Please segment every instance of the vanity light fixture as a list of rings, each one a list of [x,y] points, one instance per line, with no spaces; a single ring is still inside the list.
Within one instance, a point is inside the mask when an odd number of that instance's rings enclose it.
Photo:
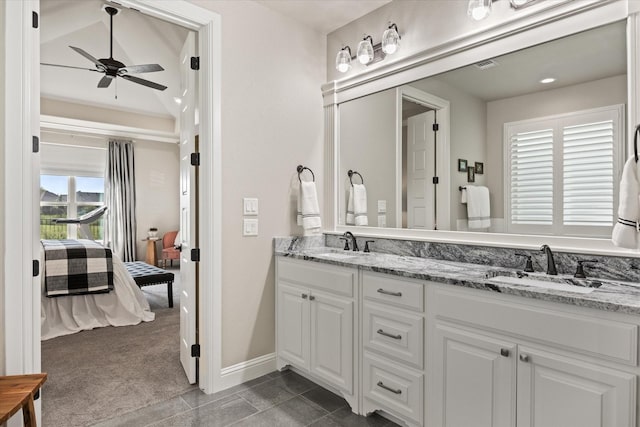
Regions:
[[[382,47],[382,51],[386,54],[392,54],[396,52],[399,47],[399,43],[401,38],[398,32],[398,29],[395,23],[390,23],[390,24],[383,34],[381,43]]]
[[[365,65],[373,61],[374,57],[373,39],[370,35],[366,35],[363,40],[359,42],[357,50],[357,59],[361,64]]]
[[[468,4],[468,8],[467,12],[474,20],[479,21],[486,18],[490,15],[492,8],[492,3],[499,0],[469,0]],[[516,10],[525,7],[526,7],[531,5],[541,0],[509,0],[511,7]]]
[[[551,77],[547,77],[549,78],[545,78],[541,80],[540,79],[540,83],[545,84],[553,83],[556,79]]]
[[[383,60],[385,56],[395,53],[399,48],[401,36],[395,23],[389,23],[383,34],[381,42],[374,45],[373,38],[368,34],[359,42],[355,57],[351,55],[351,50],[349,46],[345,46],[341,48],[336,57],[336,69],[340,72],[345,73],[351,69],[351,61],[357,59],[362,65],[368,65]]]
[[[338,71],[343,73],[348,71],[351,67],[351,50],[349,46],[344,46],[338,53],[336,57],[336,68]]]

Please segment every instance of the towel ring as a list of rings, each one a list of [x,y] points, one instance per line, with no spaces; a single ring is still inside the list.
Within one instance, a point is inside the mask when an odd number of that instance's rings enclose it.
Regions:
[[[634,154],[636,163],[637,163],[639,159],[638,154],[638,135],[640,132],[640,124],[636,127],[634,135]]]
[[[353,176],[353,175],[357,175],[359,176],[361,180],[361,184],[364,184],[364,181],[362,175],[356,171],[350,170],[347,173],[349,177],[351,185],[352,187],[353,185],[353,180],[352,182]]]
[[[463,186],[459,186],[459,191],[466,190],[466,187]]]
[[[315,176],[313,172],[310,168],[300,165],[298,165],[296,169],[298,174],[298,178],[301,183],[301,176],[300,178],[301,173],[305,170],[307,170],[311,173],[313,182],[315,182]]]

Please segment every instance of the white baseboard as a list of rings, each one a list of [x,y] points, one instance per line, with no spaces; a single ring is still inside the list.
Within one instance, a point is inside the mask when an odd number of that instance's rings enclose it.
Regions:
[[[276,357],[275,352],[262,356],[221,369],[221,382],[219,390],[223,390],[243,383],[267,374],[276,370]]]

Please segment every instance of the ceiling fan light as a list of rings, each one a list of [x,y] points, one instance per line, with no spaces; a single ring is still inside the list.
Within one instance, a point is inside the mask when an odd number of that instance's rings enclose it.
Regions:
[[[484,19],[490,15],[492,7],[492,0],[469,0],[467,13],[472,18],[477,21]]]
[[[400,41],[400,36],[397,30],[396,24],[390,24],[388,28],[384,31],[381,44],[382,46],[382,51],[386,54],[392,54],[396,52],[399,47]]]
[[[371,36],[367,36],[358,44],[357,53],[357,58],[360,63],[364,65],[368,64],[373,60],[374,56],[374,52],[372,40]]]
[[[349,46],[344,46],[338,53],[336,57],[336,68],[338,72],[344,73],[348,71],[351,67],[351,51]]]

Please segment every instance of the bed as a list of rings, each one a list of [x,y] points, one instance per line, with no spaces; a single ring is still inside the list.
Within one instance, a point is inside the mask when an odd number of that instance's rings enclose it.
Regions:
[[[76,295],[50,297],[46,296],[45,282],[46,268],[44,248],[41,244],[40,258],[41,296],[41,339],[45,340],[90,329],[107,326],[126,326],[154,320],[155,316],[143,294],[125,267],[123,262],[114,255],[112,256],[113,290],[103,289],[96,291],[102,293],[91,293]],[[96,242],[85,240],[78,240],[83,244]]]

